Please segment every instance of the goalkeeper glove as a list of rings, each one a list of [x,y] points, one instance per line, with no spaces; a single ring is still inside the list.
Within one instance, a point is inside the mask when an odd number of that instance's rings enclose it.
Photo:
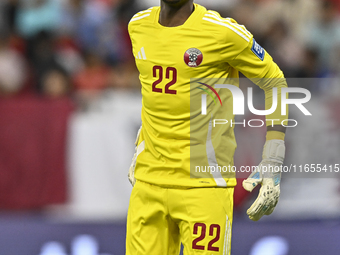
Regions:
[[[273,212],[275,207],[278,202],[280,193],[281,167],[284,159],[285,153],[285,145],[283,140],[273,139],[274,140],[269,140],[265,143],[262,156],[262,160],[258,167],[256,171],[252,172],[248,178],[243,181],[243,185],[244,189],[250,192],[259,184],[263,185],[260,189],[258,197],[255,201],[247,211],[249,218],[254,221],[258,221],[263,215],[269,215]]]
[[[136,179],[134,177],[134,172],[136,164],[136,160],[138,155],[137,151],[137,147],[139,139],[142,126],[141,126],[138,131],[137,136],[135,142],[135,152],[130,166],[128,174],[128,178],[133,187],[136,181]]]

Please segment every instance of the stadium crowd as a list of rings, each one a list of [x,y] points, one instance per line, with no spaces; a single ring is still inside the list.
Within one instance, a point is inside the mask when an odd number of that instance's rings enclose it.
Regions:
[[[137,87],[138,79],[132,74],[136,73],[130,51],[130,43],[127,31],[127,22],[136,10],[129,6],[134,6],[133,1],[101,0],[86,1],[78,0],[6,0],[0,2],[0,95],[7,98],[18,95],[37,94],[54,98],[58,97],[73,96],[82,107],[82,103],[97,97],[105,90],[114,87],[126,88]]]
[[[134,65],[134,59],[130,51],[130,43],[127,31],[127,24],[134,13],[154,3],[158,4],[158,0],[17,0],[2,0],[0,4],[0,97],[11,97],[19,95],[37,94],[52,98],[70,96],[75,99],[80,107],[84,107],[88,101],[99,97],[108,89],[139,89],[138,73]],[[286,77],[335,77],[340,75],[340,16],[338,0],[268,0],[212,1],[196,1],[217,10],[224,16],[232,17],[240,23],[245,25],[254,35],[256,39],[272,56],[284,72]]]

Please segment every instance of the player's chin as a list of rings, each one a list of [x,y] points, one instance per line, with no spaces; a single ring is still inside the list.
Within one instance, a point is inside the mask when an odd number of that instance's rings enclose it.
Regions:
[[[187,2],[189,0],[161,0],[165,3],[171,5],[177,5],[178,4]]]

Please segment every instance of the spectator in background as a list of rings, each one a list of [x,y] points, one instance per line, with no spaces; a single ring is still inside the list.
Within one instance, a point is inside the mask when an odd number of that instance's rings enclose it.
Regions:
[[[54,35],[46,31],[42,31],[31,40],[28,51],[28,56],[32,64],[31,68],[34,75],[35,85],[36,90],[40,93],[42,92],[42,88],[43,78],[49,70],[57,68],[62,68],[58,62],[56,57],[55,44],[55,40]]]
[[[137,12],[144,8],[142,1],[132,0],[127,0],[121,1],[123,0],[118,0],[117,8],[117,11],[119,20],[123,22],[124,23],[128,24],[128,23],[133,15]],[[157,5],[159,5],[159,2],[157,2]],[[148,8],[151,7],[150,5]]]
[[[335,46],[334,49],[333,54],[332,54],[330,59],[331,69],[332,74],[338,77],[340,77],[340,44]]]
[[[17,9],[18,1],[19,0],[6,0],[0,2],[0,29],[7,29],[11,31],[14,31],[15,29],[15,18]]]
[[[72,36],[71,35],[63,34],[59,34],[59,37],[57,38],[55,51],[56,57],[56,61],[71,75],[73,75],[81,70],[84,66],[84,62],[83,57],[81,54],[79,47]]]
[[[83,69],[74,76],[74,82],[76,90],[81,91],[101,91],[107,87],[108,75],[109,69],[100,57],[94,52],[87,52],[84,54],[85,64]]]
[[[110,68],[109,78],[108,83],[108,88],[113,90],[118,89],[140,89],[139,74],[138,70],[136,69],[135,65],[130,62],[126,62],[119,65]]]
[[[83,50],[84,49],[94,48],[98,43],[98,34],[97,30],[101,27],[108,13],[108,11],[103,3],[96,1],[71,0],[64,2],[62,8],[62,20],[60,18],[59,29],[62,33],[72,35],[75,37],[77,42]]]
[[[2,31],[0,34],[0,95],[13,95],[19,93],[23,87],[25,79],[25,62],[23,57],[17,52],[10,47],[9,42],[9,34]]]
[[[0,1],[0,31],[8,31],[9,35],[9,39],[10,47],[15,50],[19,53],[23,55],[24,55],[25,51],[25,41],[17,34],[16,21],[17,14],[19,2],[19,0],[2,0],[4,1]]]
[[[324,70],[322,76],[328,76],[331,71],[331,64],[330,60],[336,48],[340,46],[340,23],[339,14],[333,2],[329,0],[322,0],[319,15],[319,17],[307,27],[306,34],[306,44],[308,48],[312,48],[316,50],[318,54],[318,66],[320,70]],[[339,58],[335,63],[340,61]]]
[[[61,0],[20,0],[19,8],[17,15],[17,27],[19,32],[23,37],[28,38],[33,37],[42,31],[54,31],[57,27],[61,14]]]
[[[301,65],[299,69],[297,70],[296,77],[301,78],[315,78],[320,76],[320,74],[318,68],[318,54],[316,50],[311,48],[305,48],[303,54],[303,60]]]
[[[30,64],[30,72],[32,75],[32,86],[36,92],[42,93],[43,87],[42,80],[46,73],[48,71],[53,68],[60,68],[60,64],[57,62],[55,48],[55,35],[61,16],[61,8],[62,0],[18,0],[18,7],[15,15],[16,25],[16,29],[18,33],[26,41],[26,56]]]
[[[270,53],[274,60],[280,67],[285,75],[285,77],[296,77],[297,73],[301,66],[303,61],[303,47],[299,43],[290,33],[289,28],[284,20],[277,20],[270,26],[264,35],[265,40],[263,44],[264,48]]]
[[[76,0],[70,0],[64,3],[63,8],[63,16],[60,21],[59,28],[60,33],[74,36],[79,47],[83,50],[95,51],[104,59],[111,63],[117,63],[125,60],[127,50],[125,41],[123,37],[125,32],[120,25],[117,14],[117,6],[121,0],[90,0],[86,1]]]
[[[253,33],[256,38],[258,38],[259,34],[254,23],[255,16],[254,12],[254,8],[256,8],[256,5],[252,2],[248,0],[241,0],[232,10],[232,14],[228,16],[232,16],[238,23],[243,25]]]
[[[65,96],[69,95],[70,89],[70,81],[68,75],[64,70],[55,68],[48,71],[45,74],[42,81],[42,90],[44,95],[52,99],[65,97]]]
[[[77,96],[80,107],[86,109],[90,104],[98,99],[102,95],[103,90],[107,88],[109,83],[109,68],[98,54],[94,52],[89,51],[84,54],[85,65],[83,69],[74,75],[73,82]]]

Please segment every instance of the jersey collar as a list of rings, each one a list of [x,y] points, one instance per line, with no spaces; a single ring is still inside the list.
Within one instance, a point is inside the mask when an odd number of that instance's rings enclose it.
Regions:
[[[194,3],[194,6],[195,8],[193,12],[185,22],[185,23],[179,26],[173,27],[168,27],[164,26],[159,23],[160,7],[156,9],[156,12],[154,16],[154,22],[158,28],[165,29],[180,29],[185,27],[189,27],[195,22],[202,11],[202,7],[204,10],[204,7]]]

